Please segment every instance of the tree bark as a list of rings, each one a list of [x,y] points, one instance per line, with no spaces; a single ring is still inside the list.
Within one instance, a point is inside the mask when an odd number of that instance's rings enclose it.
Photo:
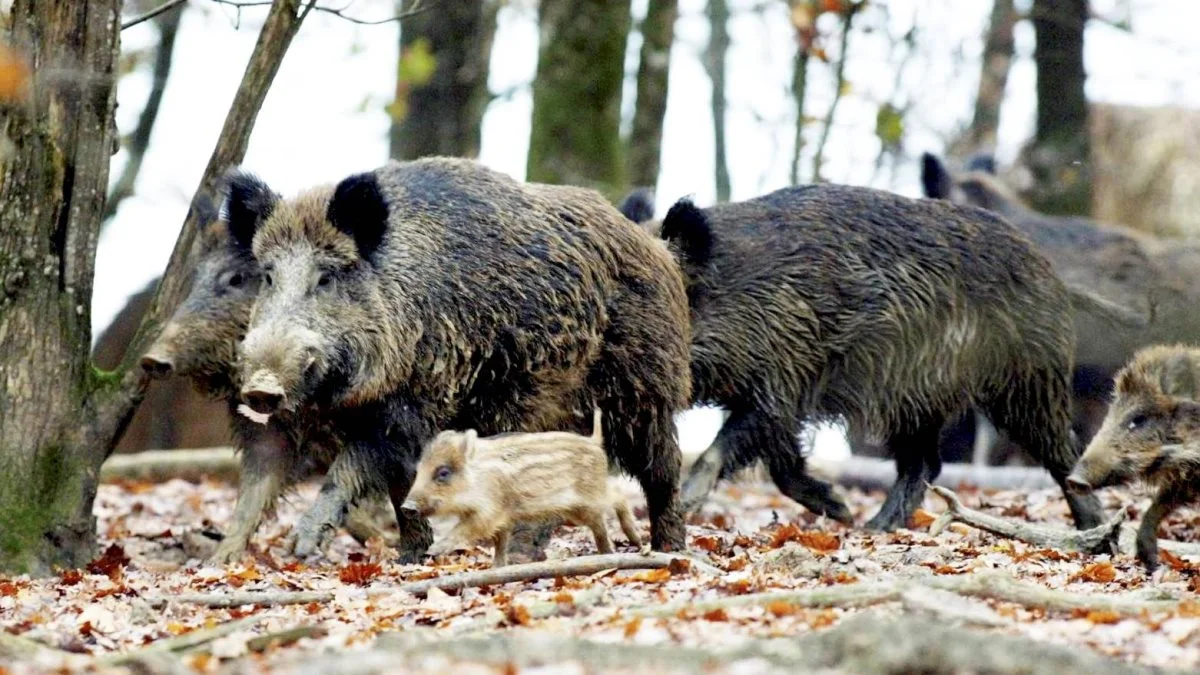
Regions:
[[[636,104],[628,147],[630,183],[635,186],[655,188],[660,170],[661,144],[668,91],[670,55],[674,34],[674,26],[677,15],[677,0],[649,0],[646,16],[641,24],[642,43],[637,80]]]
[[[129,139],[127,147],[129,157],[115,185],[106,201],[103,217],[105,222],[110,220],[123,200],[133,195],[136,182],[158,115],[166,85],[172,68],[175,42],[184,9],[182,5],[158,15],[154,20],[159,32],[160,38],[155,54],[151,90],[136,127]]]
[[[990,21],[984,38],[985,42],[981,63],[981,71],[971,126],[962,140],[963,147],[971,152],[985,148],[994,149],[996,143],[1001,109],[1014,52],[1014,32],[1017,16],[1012,0],[994,0]]]
[[[619,129],[625,51],[630,20],[629,0],[542,0],[538,6],[541,38],[538,67],[533,87],[532,125],[527,170],[529,181],[588,186],[598,189],[614,201],[625,191],[624,166]]]
[[[803,132],[806,121],[804,113],[804,106],[807,90],[807,74],[809,58],[809,48],[798,34],[797,49],[793,65],[793,76],[790,91],[796,110],[796,118],[794,130],[794,141],[789,180],[791,185],[798,185],[800,181],[800,163],[804,145]]]
[[[83,565],[95,553],[96,533],[92,510],[100,468],[146,389],[147,378],[127,366],[183,295],[188,260],[196,230],[196,208],[191,211],[148,316],[124,360],[125,367],[114,374],[97,370],[89,362],[91,296],[96,246],[102,218],[110,157],[114,149],[115,63],[119,50],[120,0],[17,0],[12,7],[9,42],[27,49],[30,62],[36,66],[29,102],[7,106],[0,117],[9,146],[0,180],[0,383],[0,571],[42,574]],[[213,200],[218,173],[241,159],[256,115],[285,50],[309,6],[300,11],[300,0],[275,0],[199,192]]]
[[[0,115],[8,147],[0,179],[0,379],[0,535],[0,569],[48,573],[52,564],[75,567],[87,561],[93,552],[95,527],[91,511],[99,462],[92,457],[83,430],[96,414],[86,402],[99,383],[88,362],[93,264],[114,141],[115,63],[119,48],[120,0],[78,0],[74,1],[16,0],[12,8],[8,43],[24,48],[35,69],[28,101],[7,106]]]
[[[1087,215],[1091,207],[1091,168],[1083,48],[1084,29],[1089,13],[1087,0],[1035,0],[1031,9],[1036,36],[1037,95],[1038,99],[1035,139],[1024,155],[1034,178],[1034,188],[1027,197],[1035,209],[1046,213]]]
[[[400,40],[401,58],[411,50],[427,48],[435,61],[434,73],[426,82],[407,81],[402,73],[397,80],[396,103],[390,135],[390,155],[393,159],[404,160],[428,156],[477,157],[480,149],[482,120],[489,98],[487,83],[492,44],[496,26],[497,3],[490,0],[456,0],[440,5],[434,10],[415,13],[402,19]]]
[[[729,200],[731,191],[726,149],[726,140],[725,129],[727,104],[725,87],[726,71],[726,56],[730,41],[727,25],[729,14],[727,0],[708,0],[706,11],[710,25],[710,37],[705,57],[705,67],[712,83],[711,107],[714,131],[715,167],[715,179],[717,202],[725,202]]]

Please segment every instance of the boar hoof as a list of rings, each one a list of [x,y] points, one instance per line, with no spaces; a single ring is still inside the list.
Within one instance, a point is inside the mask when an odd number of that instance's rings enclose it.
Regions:
[[[328,540],[333,531],[326,527],[313,528],[309,527],[301,527],[296,537],[293,553],[297,558],[310,558],[315,556],[323,546],[324,542]]]

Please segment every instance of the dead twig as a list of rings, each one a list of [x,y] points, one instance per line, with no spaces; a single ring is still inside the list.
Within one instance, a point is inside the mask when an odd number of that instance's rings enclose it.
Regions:
[[[252,652],[262,652],[274,646],[286,646],[304,638],[324,637],[329,631],[322,625],[302,625],[288,629],[266,634],[252,638],[246,642],[247,649]]]
[[[139,649],[128,652],[103,656],[96,659],[95,664],[102,666],[116,666],[144,659],[148,655],[167,652],[175,652],[193,648],[207,643],[240,630],[248,629],[263,621],[266,617],[256,615],[224,623],[211,628],[197,630],[177,636],[156,641]]]
[[[1125,514],[1121,510],[1103,525],[1085,531],[1067,530],[1028,523],[991,515],[965,507],[954,492],[939,486],[931,486],[931,490],[947,503],[948,509],[930,527],[930,534],[935,536],[953,522],[960,522],[999,535],[1050,548],[1094,554],[1117,551],[1117,540]]]
[[[384,19],[372,20],[361,19],[346,15],[345,11],[348,7],[337,8],[319,5],[313,2],[308,6],[312,10],[334,16],[354,24],[372,26],[398,22],[404,19],[421,13],[429,9],[422,0],[415,0],[409,8]],[[272,5],[272,0],[248,0],[244,1],[232,0],[210,0],[216,4],[234,7],[240,12],[241,9]]]
[[[323,591],[271,592],[240,591],[236,592],[205,594],[183,594],[167,596],[149,596],[145,598],[152,609],[159,609],[171,602],[197,605],[214,608],[230,608],[251,605],[262,607],[314,603],[323,603],[331,601],[335,595],[331,592]]]
[[[130,18],[122,22],[121,27],[121,31],[131,27],[150,20],[178,6],[186,4],[189,0],[167,0],[166,2],[148,11]]]

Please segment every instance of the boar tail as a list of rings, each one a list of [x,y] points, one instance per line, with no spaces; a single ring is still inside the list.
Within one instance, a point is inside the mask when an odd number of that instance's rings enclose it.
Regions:
[[[599,444],[603,444],[602,420],[603,412],[598,406],[594,410],[594,414],[592,438],[595,441]]]
[[[1132,327],[1144,327],[1149,323],[1149,319],[1141,314],[1125,306],[1099,296],[1084,287],[1073,284],[1065,284],[1068,296],[1074,310],[1087,312],[1107,319],[1115,323]]]

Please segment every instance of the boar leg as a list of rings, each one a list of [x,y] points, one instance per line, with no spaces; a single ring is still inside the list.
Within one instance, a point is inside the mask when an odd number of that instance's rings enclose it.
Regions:
[[[1187,501],[1188,495],[1182,491],[1171,487],[1165,487],[1156,496],[1153,502],[1144,515],[1137,532],[1136,545],[1137,558],[1144,564],[1148,572],[1153,572],[1158,564],[1158,530],[1161,523],[1168,514]]]
[[[615,501],[614,508],[617,515],[621,528],[629,542],[635,546],[640,547],[642,543],[635,519],[629,506],[624,498],[619,498]]]
[[[764,426],[756,419],[762,414],[752,410],[731,410],[728,418],[722,426],[713,442],[692,465],[681,489],[681,501],[685,513],[693,513],[701,507],[719,480],[726,480],[742,469],[767,455],[758,444],[757,432]]]
[[[598,552],[602,554],[611,553],[615,550],[606,528],[603,512],[592,509],[582,509],[573,514],[574,520],[587,527],[592,531]]]
[[[1077,494],[1067,489],[1066,480],[1081,453],[1072,437],[1066,381],[1059,386],[1053,386],[1043,378],[1040,382],[1019,384],[1004,394],[988,408],[989,415],[996,426],[1008,432],[1011,439],[1038,460],[1062,488],[1078,529],[1086,530],[1103,524],[1103,509],[1096,494]],[[1047,396],[1047,392],[1062,391],[1061,397]]]
[[[650,407],[650,401],[644,399],[640,401],[599,401],[598,406],[606,411],[629,411],[618,414],[606,413],[603,429],[612,430],[606,441],[606,448],[612,458],[639,481],[646,499],[651,527],[651,545],[657,551],[682,551],[686,549],[686,531],[679,498],[679,479],[681,459],[672,412],[665,406]]]
[[[507,552],[509,541],[509,527],[502,527],[497,531],[493,537],[494,548],[493,567],[502,567],[508,565]]]
[[[942,424],[941,419],[928,419],[915,430],[895,435],[890,439],[888,444],[895,454],[898,475],[878,513],[867,522],[867,528],[879,531],[890,531],[907,526],[909,520],[924,496],[927,484],[937,477],[941,469],[938,441]]]
[[[545,550],[550,540],[554,530],[562,522],[557,520],[551,520],[547,522],[531,523],[519,523],[514,526],[509,539],[509,551],[510,557],[515,557],[518,562],[525,561],[541,561],[546,559]]]
[[[231,522],[223,539],[208,561],[221,566],[240,559],[244,554],[250,539],[260,523],[265,513],[270,510],[284,485],[287,469],[284,446],[286,441],[282,435],[267,428],[251,431],[244,440],[245,446],[242,452],[238,495]]]

